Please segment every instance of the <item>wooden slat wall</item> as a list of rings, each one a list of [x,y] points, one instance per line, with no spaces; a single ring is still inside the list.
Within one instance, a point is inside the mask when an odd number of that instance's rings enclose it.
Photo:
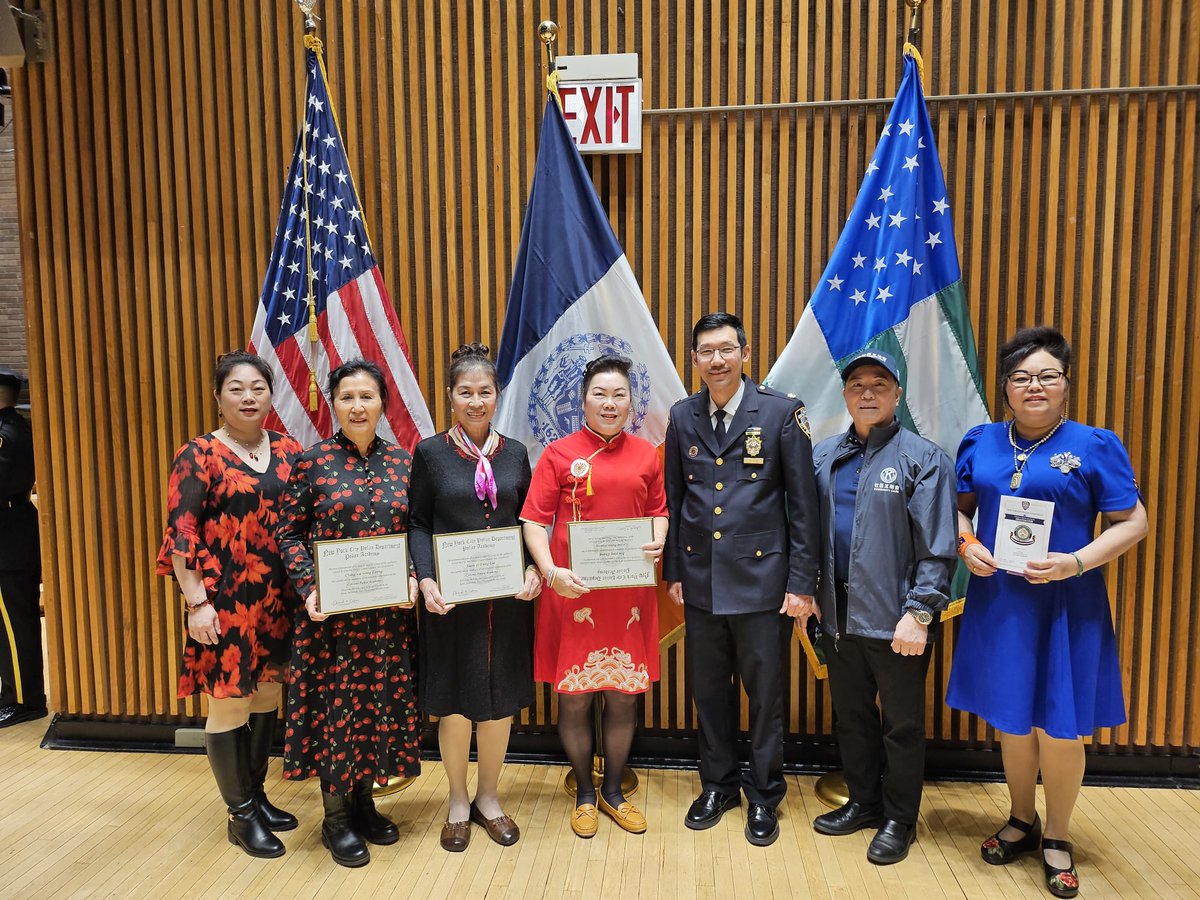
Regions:
[[[167,467],[174,447],[216,423],[208,381],[217,352],[246,342],[298,121],[302,77],[299,12],[286,0],[78,3],[25,0],[48,11],[56,49],[49,63],[13,71],[22,239],[41,489],[52,688],[56,708],[83,716],[171,721],[197,716],[199,704],[172,696],[181,629],[178,601],[151,565],[160,537]],[[647,110],[815,100],[815,108],[647,114],[642,155],[588,159],[588,166],[686,384],[697,385],[687,357],[690,324],[703,310],[732,309],[746,320],[753,348],[751,375],[761,378],[789,336],[852,203],[888,105],[828,106],[825,101],[889,97],[897,87],[907,11],[896,2],[740,3],[660,0],[454,3],[348,0],[319,8],[332,89],[373,240],[439,427],[447,424],[443,375],[452,346],[474,338],[496,345],[534,159],[544,74],[537,22],[558,20],[560,53],[639,52]],[[1092,95],[931,100],[986,383],[994,384],[996,347],[1018,326],[1047,320],[1066,329],[1078,352],[1073,404],[1078,418],[1115,429],[1129,446],[1152,515],[1152,536],[1108,572],[1129,699],[1129,725],[1097,734],[1096,752],[1188,752],[1200,743],[1200,618],[1192,582],[1200,569],[1197,510],[1200,402],[1195,355],[1200,350],[1197,92],[1180,89]],[[928,96],[1120,87],[1195,86],[1200,80],[1200,13],[1184,0],[1132,0],[1122,3],[980,1],[928,4],[922,18]],[[929,735],[943,743],[990,746],[990,730],[940,703],[952,651],[952,633],[940,648],[929,686]],[[693,727],[681,646],[665,653],[663,683],[647,698],[646,727],[673,734]],[[829,733],[829,702],[797,654],[791,670],[791,732],[802,737]],[[527,721],[535,729],[550,722],[552,698],[544,691]]]

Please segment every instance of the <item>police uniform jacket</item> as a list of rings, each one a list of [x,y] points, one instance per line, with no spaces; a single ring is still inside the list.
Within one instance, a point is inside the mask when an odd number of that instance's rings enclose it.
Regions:
[[[819,442],[814,451],[823,541],[823,571],[817,597],[822,612],[821,628],[835,636],[837,625],[834,573],[834,469],[843,461],[864,452],[854,509],[848,569],[846,632],[866,638],[892,640],[899,619],[909,607],[937,614],[948,606],[951,578],[956,558],[957,504],[954,464],[939,446],[894,422],[870,429],[864,449],[853,429]]]
[[[34,468],[32,431],[29,423],[14,407],[0,409],[0,571],[31,571],[40,574],[37,510],[29,498],[34,484]]]
[[[819,562],[818,508],[807,419],[802,402],[758,385],[743,376],[744,394],[719,447],[709,413],[709,392],[705,389],[675,404],[671,410],[664,455],[664,477],[671,523],[664,555],[664,579],[682,582],[685,603],[716,615],[778,611],[785,592],[810,595],[815,592]]]

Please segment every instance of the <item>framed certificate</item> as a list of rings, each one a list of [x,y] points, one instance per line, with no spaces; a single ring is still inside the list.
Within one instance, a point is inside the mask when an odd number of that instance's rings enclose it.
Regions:
[[[370,609],[409,605],[408,575],[409,569],[407,535],[398,534],[371,537],[314,542],[313,549],[318,595],[318,610],[327,615],[362,611]]]
[[[995,544],[993,555],[998,568],[1013,573],[1022,573],[1028,561],[1045,559],[1047,555],[1054,506],[1053,502],[1003,495],[1000,499]]]
[[[462,603],[509,597],[523,590],[525,581],[525,566],[520,526],[433,535],[433,545],[438,586],[446,603]]]
[[[656,585],[658,578],[654,563],[641,548],[654,540],[652,518],[646,517],[568,523],[569,568],[591,589],[650,586]]]

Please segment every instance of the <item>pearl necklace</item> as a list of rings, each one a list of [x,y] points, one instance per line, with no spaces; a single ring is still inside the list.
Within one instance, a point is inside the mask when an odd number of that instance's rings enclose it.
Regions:
[[[1013,449],[1014,467],[1014,473],[1010,481],[1010,489],[1017,490],[1022,482],[1024,465],[1038,447],[1047,442],[1067,419],[1063,415],[1050,431],[1031,446],[1024,450],[1019,449],[1015,436],[1015,419],[1009,423],[1008,434],[1009,440]]]
[[[258,462],[260,455],[260,449],[264,441],[267,437],[267,433],[264,429],[257,442],[252,445],[247,444],[229,432],[228,428],[223,426],[221,430],[224,434],[227,437],[242,448],[253,462]]]

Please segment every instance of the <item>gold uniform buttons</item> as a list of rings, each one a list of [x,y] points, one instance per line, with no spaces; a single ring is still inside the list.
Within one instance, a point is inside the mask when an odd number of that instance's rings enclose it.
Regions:
[[[694,480],[694,475],[689,473],[688,478],[689,481]]]
[[[719,458],[716,458],[715,462],[717,466],[722,466],[724,461],[722,457],[717,457]]]
[[[722,507],[718,506],[714,508],[714,514],[718,516],[722,514]]]
[[[757,479],[759,473],[755,472],[751,474],[751,479]]]
[[[687,552],[692,552],[692,548],[690,545],[686,547]]]
[[[716,540],[720,540],[721,538],[721,533],[720,531],[716,531],[713,536],[715,541]]]
[[[763,555],[761,550],[756,550],[756,557],[762,557],[762,555]]]
[[[723,490],[723,483],[721,482],[717,482],[715,486],[715,490],[719,491]]]

